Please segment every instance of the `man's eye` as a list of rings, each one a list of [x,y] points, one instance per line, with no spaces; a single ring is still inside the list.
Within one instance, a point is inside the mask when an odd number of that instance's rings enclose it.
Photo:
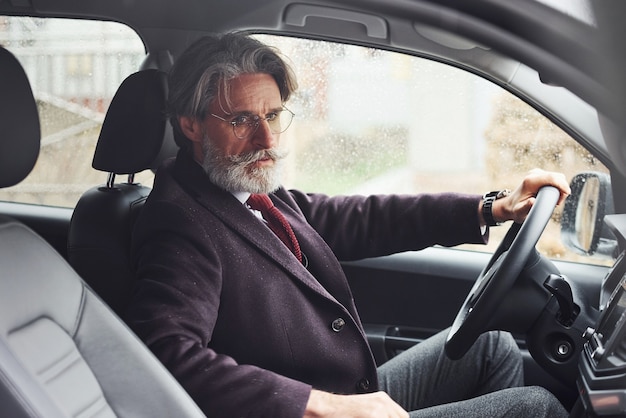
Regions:
[[[252,123],[252,119],[250,116],[244,115],[242,115],[235,118],[234,118],[232,122],[237,126],[239,126],[248,125]]]
[[[269,122],[273,121],[278,118],[278,114],[279,115],[277,112],[273,112],[268,114],[267,114],[265,119]]]

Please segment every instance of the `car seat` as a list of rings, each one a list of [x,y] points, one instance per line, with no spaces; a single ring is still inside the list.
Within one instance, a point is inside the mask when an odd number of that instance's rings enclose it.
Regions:
[[[122,316],[130,297],[134,280],[134,273],[129,261],[131,236],[133,224],[151,189],[133,180],[135,174],[147,169],[154,169],[162,159],[175,154],[175,147],[170,125],[166,123],[165,108],[167,93],[167,82],[165,73],[155,69],[146,69],[130,75],[119,87],[108,109],[97,144],[92,164],[93,168],[109,173],[106,184],[91,188],[82,195],[75,208],[71,220],[68,239],[68,258],[70,263],[81,276],[112,309]],[[127,182],[115,182],[117,175],[128,175]]]
[[[140,341],[81,279],[65,260],[44,240],[25,225],[10,217],[0,216],[0,415],[13,418],[32,417],[199,417],[204,416],[184,390]],[[40,127],[37,109],[28,80],[20,64],[10,52],[0,47],[0,174],[0,187],[8,187],[18,183],[30,172],[38,156],[40,140]]]

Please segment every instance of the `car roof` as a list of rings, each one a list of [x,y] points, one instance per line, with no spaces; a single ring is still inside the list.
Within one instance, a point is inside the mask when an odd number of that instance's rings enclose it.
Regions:
[[[626,15],[626,8],[621,1],[591,3],[584,0],[568,4],[567,13],[549,5],[550,1],[521,0],[513,2],[494,0],[351,0],[333,1],[311,0],[82,0],[12,0],[0,3],[0,13],[44,17],[55,16],[110,20],[127,24],[139,33],[152,60],[164,53],[175,58],[195,39],[203,34],[242,30],[340,41],[404,52],[433,59],[459,67],[491,80],[530,103],[582,143],[607,165],[626,173],[626,156],[614,150],[619,147],[622,129],[621,110],[625,100],[623,81],[613,62],[624,63],[613,32],[622,25],[613,22]]]

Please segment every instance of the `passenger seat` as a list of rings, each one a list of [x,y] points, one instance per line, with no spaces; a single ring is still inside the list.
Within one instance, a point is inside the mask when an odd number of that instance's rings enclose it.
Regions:
[[[130,75],[118,88],[106,115],[94,154],[92,166],[96,169],[107,173],[107,182],[85,192],[78,201],[71,220],[68,241],[68,256],[70,263],[81,276],[113,310],[122,316],[129,300],[134,282],[134,272],[129,260],[132,226],[152,188],[135,182],[135,174],[148,169],[156,169],[161,159],[176,152],[170,126],[166,122],[165,109],[167,93],[166,73],[155,69],[146,69]],[[116,182],[116,178],[121,175],[128,176],[126,181]]]

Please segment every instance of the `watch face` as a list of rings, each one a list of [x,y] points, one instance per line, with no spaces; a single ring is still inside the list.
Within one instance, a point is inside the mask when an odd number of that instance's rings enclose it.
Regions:
[[[509,195],[512,192],[508,189],[504,189],[502,190],[497,192],[495,198],[498,199],[503,198]]]
[[[495,198],[495,200],[508,196],[511,192],[509,189],[505,189],[497,191],[493,191],[486,193],[483,197],[483,199],[491,198]]]

